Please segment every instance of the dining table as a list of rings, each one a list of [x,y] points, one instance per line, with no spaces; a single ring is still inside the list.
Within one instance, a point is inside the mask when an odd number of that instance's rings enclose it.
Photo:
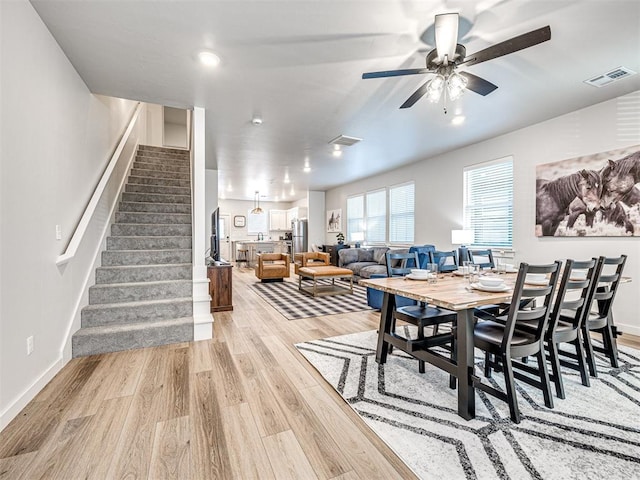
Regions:
[[[358,284],[384,292],[381,311],[376,354],[376,361],[380,364],[386,363],[390,345],[403,350],[417,359],[426,361],[444,370],[457,378],[457,408],[459,416],[467,420],[475,418],[475,389],[473,385],[474,361],[474,308],[510,302],[517,274],[513,273],[499,275],[505,279],[503,291],[484,291],[471,287],[468,279],[460,275],[450,274],[438,274],[437,282],[433,283],[422,279],[414,280],[407,277],[392,277],[368,279],[360,279]],[[456,330],[457,349],[455,359],[451,359],[437,353],[428,348],[403,348],[391,330],[394,325],[393,312],[395,308],[395,294],[404,297],[456,312],[457,323]]]

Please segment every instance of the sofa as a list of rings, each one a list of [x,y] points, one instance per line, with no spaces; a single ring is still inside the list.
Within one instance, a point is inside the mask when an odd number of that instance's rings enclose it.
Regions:
[[[338,252],[339,258],[338,266],[352,270],[357,277],[366,278],[378,278],[387,277],[386,254],[390,247],[373,247],[371,248],[357,248],[343,249]],[[435,251],[435,245],[426,244],[428,245],[413,246],[407,249],[398,249],[397,252],[418,252],[419,268],[425,268],[429,258],[429,252]],[[383,296],[383,292],[371,288],[367,288],[367,304],[376,310],[380,310],[382,306]],[[396,296],[396,305],[401,306],[410,305],[415,303],[415,301],[402,297]]]

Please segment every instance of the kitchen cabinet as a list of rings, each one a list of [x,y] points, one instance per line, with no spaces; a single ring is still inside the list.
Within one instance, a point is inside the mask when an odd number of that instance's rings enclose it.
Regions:
[[[278,210],[270,209],[269,212],[270,222],[270,226],[269,230],[274,231],[284,231],[291,230],[291,225],[287,221],[287,210]]]
[[[286,211],[287,213],[286,217],[287,219],[287,224],[289,225],[288,229],[291,230],[291,221],[299,219],[303,219],[307,217],[307,207],[294,207]]]

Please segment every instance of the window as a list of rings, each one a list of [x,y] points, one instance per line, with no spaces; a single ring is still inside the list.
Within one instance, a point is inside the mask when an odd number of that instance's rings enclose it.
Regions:
[[[347,241],[361,241],[364,233],[364,194],[347,198]]]
[[[474,230],[475,234],[474,246],[511,248],[513,232],[513,161],[512,156],[494,161],[468,167],[464,169],[464,228]]]
[[[366,208],[365,237],[368,243],[385,243],[386,239],[386,189],[366,193]]]
[[[414,232],[415,220],[414,222],[415,199],[414,194],[415,186],[413,182],[389,188],[389,243],[413,243],[414,239]]]

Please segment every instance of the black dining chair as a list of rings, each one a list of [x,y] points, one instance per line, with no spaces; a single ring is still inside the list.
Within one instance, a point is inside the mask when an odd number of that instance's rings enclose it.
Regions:
[[[584,386],[590,386],[589,375],[586,361],[582,335],[582,326],[592,301],[596,283],[602,267],[603,257],[599,259],[593,259],[586,261],[575,261],[569,258],[565,264],[555,295],[556,296],[545,336],[545,345],[552,371],[550,379],[554,384],[557,397],[562,399],[566,398],[561,369],[561,365],[580,372],[581,381]],[[533,330],[536,326],[525,320],[517,324],[516,328]],[[568,344],[573,346],[575,353],[561,348],[561,344]]]
[[[553,402],[549,377],[546,365],[544,350],[544,337],[547,327],[561,262],[557,261],[549,265],[531,265],[521,262],[512,297],[511,305],[506,316],[480,322],[474,326],[474,346],[485,352],[485,377],[491,377],[491,369],[503,370],[505,382],[505,392],[482,382],[480,377],[472,375],[472,380],[475,387],[508,403],[511,420],[520,424],[520,413],[517,402],[515,383],[516,379],[541,389],[543,393],[545,406],[553,409]],[[527,273],[543,274],[548,275],[549,281],[546,286],[530,286],[525,283]],[[537,369],[516,359],[522,358],[535,355],[538,365]],[[516,329],[517,322],[527,321],[536,326],[533,330]],[[536,303],[523,301],[534,298]]]
[[[431,346],[447,346],[451,351],[451,357],[455,357],[454,333],[453,328],[457,318],[456,312],[429,305],[423,302],[417,302],[416,304],[397,307],[393,310],[392,336],[411,345],[413,341],[395,333],[396,320],[400,320],[408,323],[417,326],[417,337],[416,344],[427,343]],[[409,261],[413,259],[413,266],[418,264],[418,252],[400,253],[386,252],[387,273],[389,277],[408,275],[413,267]],[[452,323],[452,333],[444,334],[438,334],[438,326],[444,323]],[[425,331],[428,327],[432,328],[432,334],[429,342],[425,342]],[[425,373],[425,362],[419,359],[419,373]],[[451,388],[455,388],[455,377],[451,377],[450,382]],[[395,300],[398,302],[398,295]]]
[[[597,377],[597,370],[595,352],[604,353],[608,358],[612,367],[619,368],[616,338],[614,331],[612,308],[627,258],[626,254],[619,257],[602,259],[602,269],[598,278],[593,298],[596,302],[597,311],[589,311],[583,324],[583,337],[587,361],[591,376]],[[601,333],[603,346],[601,347],[592,344],[590,332]]]
[[[429,252],[430,258],[429,263],[434,263],[438,265],[438,272],[444,272],[444,273],[456,271],[458,268],[458,264],[456,251],[433,251]]]
[[[493,253],[491,249],[467,249],[469,259],[474,265],[478,265],[482,269],[495,268],[495,263]]]

